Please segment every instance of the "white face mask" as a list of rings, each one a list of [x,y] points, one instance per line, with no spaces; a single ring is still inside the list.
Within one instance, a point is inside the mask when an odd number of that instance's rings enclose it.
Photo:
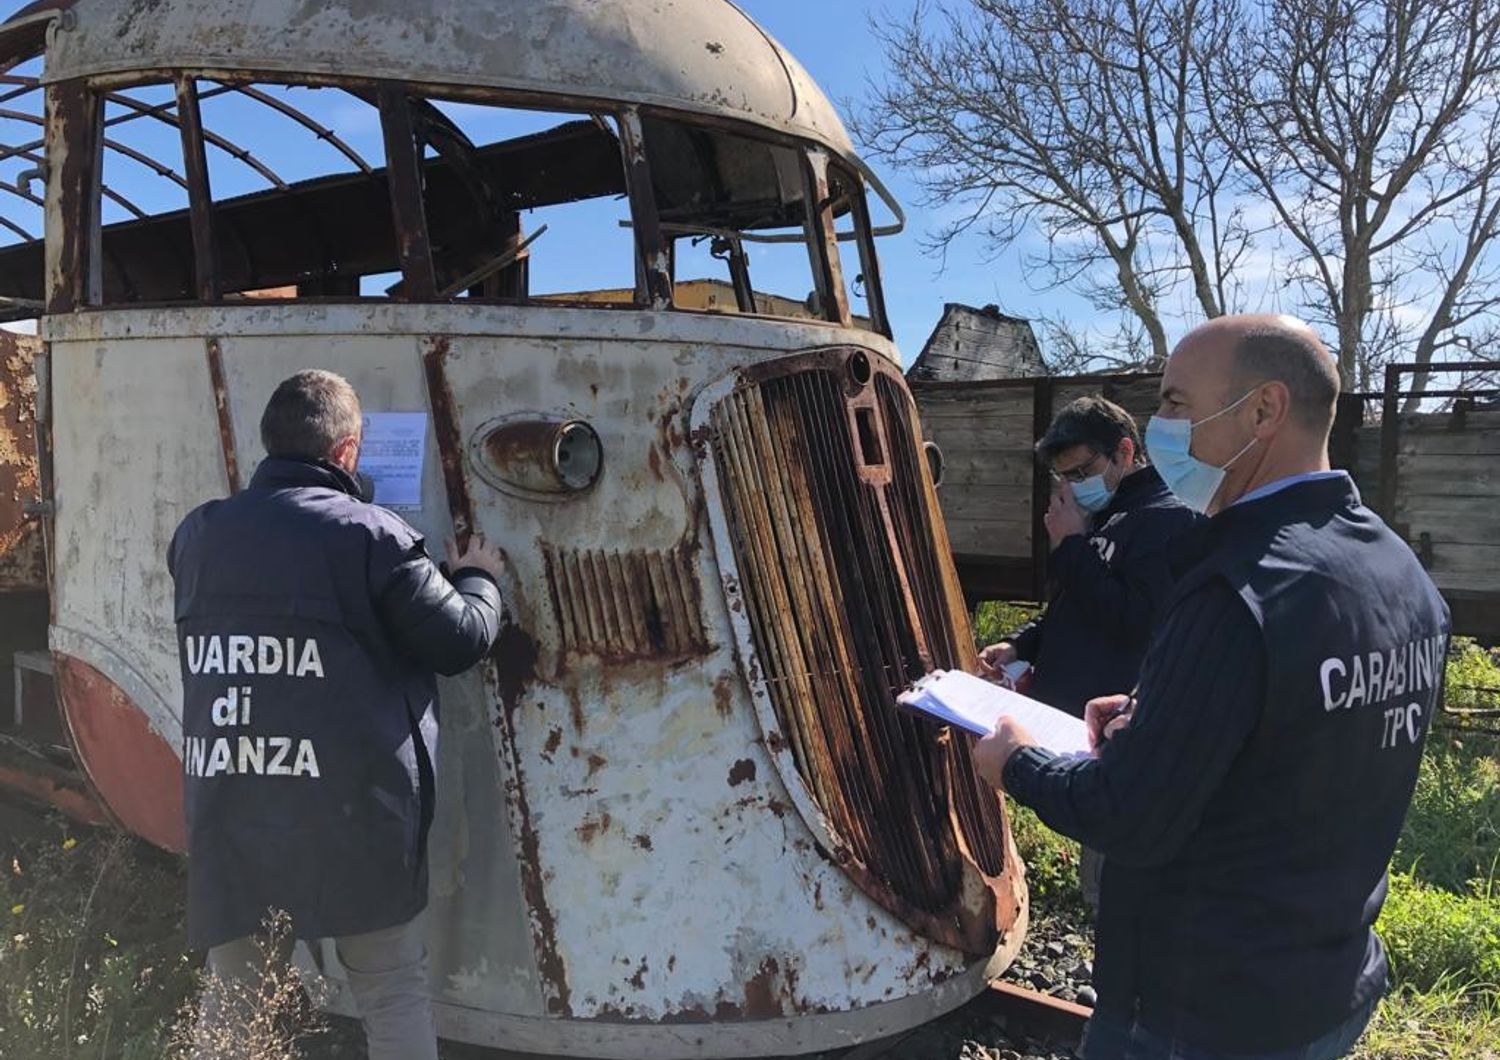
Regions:
[[[1226,414],[1241,405],[1256,391],[1253,387],[1239,399],[1215,413],[1197,422],[1154,416],[1148,422],[1146,440],[1148,454],[1168,488],[1187,506],[1200,513],[1206,512],[1221,485],[1228,469],[1259,440],[1254,438],[1224,465],[1216,467],[1193,457],[1190,452],[1192,431],[1196,427]]]

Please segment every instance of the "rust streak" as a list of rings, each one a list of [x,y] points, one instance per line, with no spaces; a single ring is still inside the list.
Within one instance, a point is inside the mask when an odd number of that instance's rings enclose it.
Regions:
[[[775,958],[766,958],[761,964],[755,975],[744,985],[744,1016],[748,1019],[770,1019],[785,1015],[778,988],[779,965]]]
[[[468,538],[475,526],[474,510],[463,468],[463,445],[459,410],[446,374],[446,362],[451,350],[450,340],[442,335],[425,339],[422,357],[427,384],[429,401],[455,536],[461,549],[467,546]]]
[[[517,660],[517,664],[507,669],[500,661],[500,645],[498,641],[488,676],[502,705],[496,724],[502,729],[502,754],[507,760],[514,777],[506,783],[507,798],[512,802],[517,831],[518,853],[522,892],[530,914],[535,959],[539,977],[547,990],[546,1005],[550,1015],[566,1017],[571,1014],[570,988],[565,964],[556,944],[556,922],[548,904],[538,836],[533,820],[525,785],[525,774],[517,745],[514,721],[521,694],[533,678],[537,647],[526,634],[512,625],[502,630],[500,641],[504,642],[510,630],[514,645],[506,654]]]
[[[206,356],[214,400],[226,478],[227,488],[231,494],[237,493],[243,488],[238,462],[237,450],[223,361],[221,339],[211,337],[206,344]]]
[[[596,816],[587,816],[575,830],[579,840],[585,844],[590,844],[597,838],[610,829],[612,822],[611,814],[604,812]]]

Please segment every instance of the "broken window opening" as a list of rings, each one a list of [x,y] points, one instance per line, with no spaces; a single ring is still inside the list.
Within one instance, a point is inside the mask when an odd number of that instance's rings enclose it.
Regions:
[[[210,80],[183,74],[172,81],[99,88],[101,148],[102,284],[86,304],[102,306],[229,301],[258,297],[356,296],[361,275],[390,269],[390,224],[381,181],[360,128],[379,130],[379,121],[356,113],[371,106],[341,91],[288,85]],[[318,115],[301,109],[320,96],[326,110],[339,110],[356,132],[340,134]],[[125,202],[114,190],[114,182],[130,188],[134,202]],[[64,226],[80,226],[80,219],[65,215]],[[0,248],[0,272],[9,263]]]
[[[618,127],[612,115],[517,108],[504,103],[406,95],[412,130],[424,157],[421,204],[437,298],[599,305],[636,303],[636,265]],[[391,293],[407,298],[411,279],[408,275]]]
[[[102,196],[102,251],[79,288],[83,305],[108,306],[234,301],[252,298],[459,300],[678,308],[808,319],[840,319],[829,285],[828,214],[868,243],[868,220],[858,179],[838,171],[813,210],[807,150],[790,141],[695,124],[677,115],[544,110],[511,94],[349,82],[284,81],[188,73],[147,83],[100,82],[101,118],[88,135],[103,134],[101,183],[81,192]],[[41,273],[39,234],[15,221],[16,250],[0,243],[0,274]],[[393,140],[379,103],[385,90],[401,125]],[[33,142],[41,136],[40,89],[17,83],[37,100]],[[182,127],[195,98],[202,134]],[[390,186],[405,179],[410,189],[393,197]],[[0,155],[0,163],[20,164],[20,153]],[[674,302],[669,287],[674,276],[683,282]],[[74,237],[86,249],[93,237],[81,230]],[[85,212],[64,222],[86,228]],[[856,313],[855,326],[880,327]]]
[[[11,252],[14,263],[0,264],[0,321],[13,321],[39,316],[43,303],[41,239],[45,213],[45,95],[38,81],[41,70],[40,60],[33,59],[13,67],[0,77],[0,159],[0,253]]]
[[[858,177],[836,161],[828,169],[830,202],[834,216],[841,219],[837,227],[837,244],[849,308],[856,326],[890,336],[865,190]]]
[[[672,247],[675,306],[680,309],[818,320],[837,320],[837,308],[818,279],[820,232],[814,228],[808,203],[811,184],[801,148],[760,137],[706,127],[658,115],[644,118],[647,150],[661,227]],[[852,191],[842,187],[834,212],[851,216]],[[854,326],[874,329],[870,319],[854,319]]]

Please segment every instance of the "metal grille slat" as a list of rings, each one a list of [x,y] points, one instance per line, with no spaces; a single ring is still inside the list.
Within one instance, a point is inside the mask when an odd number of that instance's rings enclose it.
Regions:
[[[857,397],[864,423],[856,430],[847,380],[837,371],[819,369],[768,375],[735,388],[710,408],[709,442],[718,467],[728,538],[734,550],[745,617],[771,708],[795,767],[853,864],[844,865],[867,891],[919,930],[951,944],[982,953],[997,914],[962,883],[967,858],[991,878],[1004,871],[1004,814],[997,793],[983,790],[974,776],[965,739],[941,737],[937,729],[894,708],[895,695],[930,665],[963,666],[967,628],[955,615],[950,563],[938,550],[937,514],[916,433],[914,409],[899,382],[882,374]]]

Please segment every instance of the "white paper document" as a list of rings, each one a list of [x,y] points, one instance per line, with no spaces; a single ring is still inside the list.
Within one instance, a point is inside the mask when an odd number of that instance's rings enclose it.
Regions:
[[[374,503],[389,508],[419,509],[422,503],[421,488],[428,415],[424,412],[372,412],[365,414],[359,469],[371,478],[375,487]]]
[[[968,673],[938,670],[926,675],[908,691],[897,696],[900,704],[981,736],[990,734],[1002,716],[1010,716],[1022,725],[1041,746],[1059,754],[1089,754],[1089,746],[1084,722],[1062,711]]]

